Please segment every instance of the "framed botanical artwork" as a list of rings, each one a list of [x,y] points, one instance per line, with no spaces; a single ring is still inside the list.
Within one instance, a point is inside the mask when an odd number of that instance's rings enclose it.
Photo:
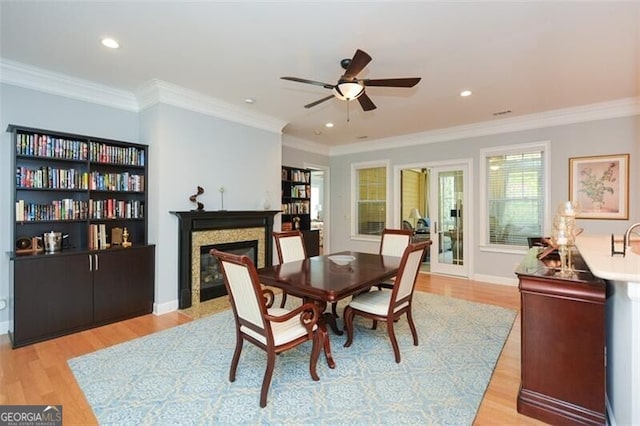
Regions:
[[[629,189],[629,154],[611,155],[569,158],[569,200],[580,202],[581,210],[577,217],[583,219],[619,219],[624,220],[628,219]]]

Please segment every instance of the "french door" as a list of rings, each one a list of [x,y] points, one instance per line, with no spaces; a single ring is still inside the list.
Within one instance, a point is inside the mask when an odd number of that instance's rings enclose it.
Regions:
[[[467,277],[469,273],[468,262],[469,247],[464,230],[468,228],[467,215],[469,204],[469,163],[445,165],[429,168],[429,205],[436,207],[429,209],[431,227],[430,268],[431,272]]]

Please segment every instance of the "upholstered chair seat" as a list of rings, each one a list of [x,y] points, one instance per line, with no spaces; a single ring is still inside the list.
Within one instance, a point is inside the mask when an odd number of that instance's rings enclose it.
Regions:
[[[376,315],[385,315],[388,313],[392,292],[387,290],[383,290],[381,291],[373,291],[362,294],[352,300],[349,305],[354,309]],[[394,308],[394,313],[407,306],[409,302],[405,302]]]
[[[275,346],[283,345],[306,335],[309,331],[302,325],[300,315],[298,315],[283,322],[272,322],[271,327]],[[240,331],[252,337],[264,344],[267,343],[265,336],[260,334],[245,326],[241,326]],[[291,312],[290,310],[279,308],[268,308],[268,314],[277,317],[281,317]],[[317,330],[317,324],[313,324],[312,331]]]

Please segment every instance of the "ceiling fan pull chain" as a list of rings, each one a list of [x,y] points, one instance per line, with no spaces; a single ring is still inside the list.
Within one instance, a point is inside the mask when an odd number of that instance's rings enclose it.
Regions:
[[[350,110],[349,105],[350,107],[350,101],[347,101],[347,122],[350,122]]]

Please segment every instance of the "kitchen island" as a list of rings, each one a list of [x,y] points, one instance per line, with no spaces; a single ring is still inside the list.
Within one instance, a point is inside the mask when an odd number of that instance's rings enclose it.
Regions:
[[[610,425],[640,425],[640,350],[640,242],[634,242],[631,248],[627,248],[624,258],[621,254],[611,255],[611,235],[589,235],[576,238],[576,246],[593,275],[606,280],[607,292],[606,310],[607,374],[607,412]],[[622,249],[622,239],[616,243],[616,252]]]

